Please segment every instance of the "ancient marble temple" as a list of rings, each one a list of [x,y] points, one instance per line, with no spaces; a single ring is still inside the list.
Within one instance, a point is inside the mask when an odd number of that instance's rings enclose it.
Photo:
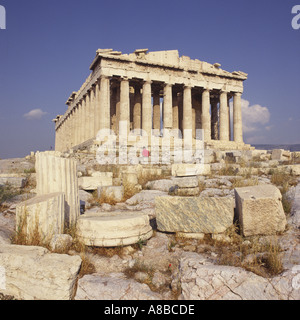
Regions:
[[[219,63],[211,64],[184,56],[180,57],[177,50],[149,52],[145,49],[136,50],[133,54],[126,54],[110,49],[99,49],[90,67],[91,73],[79,90],[72,93],[66,103],[68,108],[64,115],[58,116],[54,119],[56,134],[56,151],[66,151],[94,141],[100,129],[111,129],[118,136],[124,128],[120,123],[127,123],[125,132],[135,129],[143,135],[150,135],[158,131],[161,137],[164,133],[164,129],[177,129],[184,138],[185,132],[191,132],[192,138],[196,138],[197,129],[203,129],[201,138],[205,143],[205,148],[236,149],[244,149],[250,147],[243,143],[241,105],[241,96],[243,92],[243,83],[247,78],[247,74],[240,71],[228,72],[221,69]],[[233,108],[228,107],[232,98]]]

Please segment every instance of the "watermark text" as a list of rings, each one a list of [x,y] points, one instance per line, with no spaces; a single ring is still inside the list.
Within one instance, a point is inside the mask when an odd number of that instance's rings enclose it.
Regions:
[[[292,14],[294,14],[295,15],[292,20],[291,25],[292,23],[292,28],[295,30],[299,30],[300,28],[300,5],[297,5],[293,6],[292,10]]]
[[[6,29],[6,10],[4,6],[0,5],[0,29]]]

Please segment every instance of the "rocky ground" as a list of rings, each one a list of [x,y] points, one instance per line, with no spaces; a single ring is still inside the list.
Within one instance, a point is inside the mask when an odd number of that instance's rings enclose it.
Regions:
[[[273,160],[266,154],[261,154],[246,164],[238,159],[231,161],[214,157],[215,162],[211,163],[212,173],[206,176],[198,176],[198,196],[225,197],[234,197],[234,188],[248,185],[273,184],[283,189],[286,209],[288,213],[288,225],[282,235],[243,237],[238,233],[238,226],[234,226],[218,237],[207,235],[201,239],[188,239],[173,233],[163,233],[156,229],[154,197],[168,194],[174,178],[166,174],[163,180],[153,178],[147,183],[143,181],[142,190],[123,202],[117,203],[105,203],[97,202],[91,192],[80,191],[81,201],[85,202],[85,212],[103,212],[121,210],[141,211],[148,214],[154,230],[153,237],[147,241],[141,241],[131,246],[112,248],[79,248],[75,236],[66,253],[70,256],[80,256],[83,262],[76,286],[76,292],[72,299],[123,300],[172,300],[176,299],[205,300],[226,300],[230,299],[249,300],[300,300],[300,184],[298,185],[298,175],[288,173],[289,179],[277,182],[273,173],[281,164],[284,168],[289,164]],[[15,233],[15,204],[35,196],[34,171],[34,162],[32,158],[24,159],[0,160],[0,170],[1,174],[17,172],[25,178],[27,184],[20,193],[2,200],[0,212],[0,247],[9,244]],[[86,175],[88,170],[97,171],[92,157],[79,160],[79,175]],[[0,300],[14,298],[0,294]]]

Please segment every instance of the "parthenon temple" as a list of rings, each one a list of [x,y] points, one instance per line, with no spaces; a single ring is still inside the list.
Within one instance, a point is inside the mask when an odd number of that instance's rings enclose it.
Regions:
[[[247,149],[251,147],[243,143],[241,97],[243,90],[243,83],[247,78],[247,74],[240,71],[229,72],[222,69],[219,63],[212,64],[184,56],[179,56],[178,50],[158,51],[150,52],[146,49],[139,49],[130,54],[123,54],[112,49],[98,49],[90,67],[91,73],[78,91],[72,93],[66,103],[68,108],[64,115],[57,116],[55,120],[56,140],[55,150],[60,151],[66,151],[79,148],[96,140],[97,134],[101,129],[110,129],[118,136],[122,130],[121,123],[126,123],[126,132],[135,129],[142,135],[152,136],[155,131],[161,138],[164,133],[163,129],[178,130],[184,139],[185,132],[190,132],[192,139],[197,139],[197,129],[203,129],[201,138],[205,144],[205,148],[232,149]],[[229,107],[232,98],[233,108]]]

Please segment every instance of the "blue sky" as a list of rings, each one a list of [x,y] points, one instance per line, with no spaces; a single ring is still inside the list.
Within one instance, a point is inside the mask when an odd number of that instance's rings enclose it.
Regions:
[[[226,71],[240,70],[249,74],[248,80],[244,83],[243,106],[245,129],[245,141],[251,143],[264,143],[293,144],[300,143],[300,114],[299,110],[300,94],[300,30],[294,30],[291,25],[293,16],[291,12],[294,5],[300,5],[300,0],[254,0],[250,1],[240,0],[165,0],[155,1],[117,0],[113,1],[89,0],[0,0],[0,4],[6,8],[7,30],[0,30],[0,158],[26,156],[30,151],[45,150],[54,147],[54,124],[50,121],[58,114],[63,114],[66,109],[65,102],[72,91],[77,91],[89,73],[89,66],[98,48],[112,48],[127,54],[139,48],[147,48],[151,51],[178,49],[180,54],[212,63],[219,62]]]

